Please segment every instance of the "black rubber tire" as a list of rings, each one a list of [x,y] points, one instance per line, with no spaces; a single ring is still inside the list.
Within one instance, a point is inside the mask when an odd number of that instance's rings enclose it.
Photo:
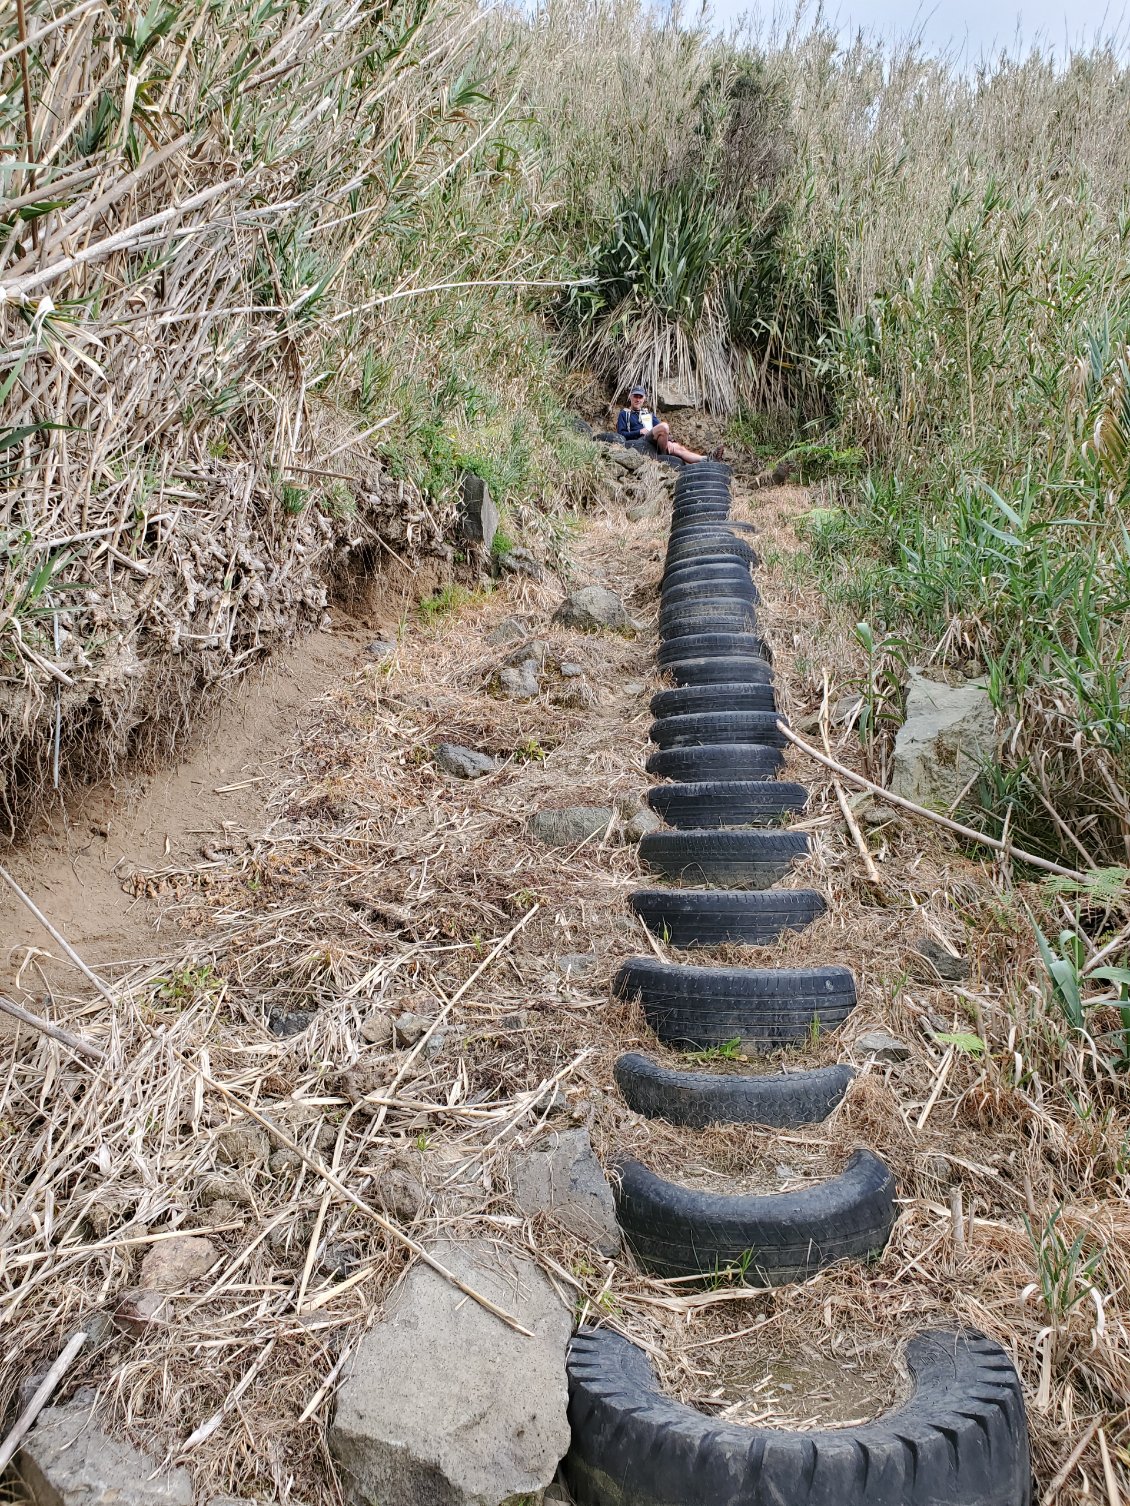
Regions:
[[[657,657],[661,667],[681,659],[696,658],[747,656],[757,656],[769,662],[771,654],[767,644],[759,635],[739,633],[720,633],[706,634],[696,633],[669,640],[660,646]]]
[[[576,1506],[1032,1506],[1030,1445],[1021,1383],[1005,1350],[976,1331],[919,1333],[907,1343],[904,1359],[916,1387],[910,1400],[876,1419],[833,1430],[798,1431],[746,1426],[713,1418],[662,1394],[648,1355],[614,1331],[584,1327],[572,1340],[568,1356],[570,1445],[563,1472]]]
[[[638,849],[640,860],[645,868],[680,883],[735,888],[766,889],[787,876],[796,863],[808,855],[810,846],[806,833],[756,830],[725,831],[707,829],[697,831],[651,832],[642,837]]]
[[[659,890],[637,890],[628,896],[628,904],[652,934],[678,948],[709,947],[730,943],[754,946],[776,943],[785,932],[802,930],[826,912],[826,901],[814,890]]]
[[[789,815],[803,811],[808,801],[808,789],[794,782],[781,780],[724,781],[688,781],[654,786],[646,792],[648,805],[667,825],[680,829],[708,829],[724,827],[780,825]]]
[[[846,1063],[792,1073],[732,1074],[666,1069],[639,1052],[621,1055],[614,1067],[615,1080],[628,1107],[638,1114],[677,1125],[700,1129],[716,1124],[748,1123],[780,1128],[822,1123],[841,1101],[855,1073]]]
[[[678,565],[721,556],[742,560],[753,568],[760,564],[760,557],[755,549],[743,540],[733,536],[714,532],[702,535],[696,530],[693,537],[684,530],[679,536],[673,536],[664,557],[664,570],[670,570]]]
[[[660,718],[699,713],[735,711],[759,711],[777,714],[776,695],[772,685],[736,682],[681,687],[659,691],[652,696],[649,707],[654,717]]]
[[[727,782],[761,782],[775,779],[780,773],[784,760],[780,749],[757,744],[712,744],[690,747],[677,747],[658,750],[648,758],[645,766],[647,773],[681,783]]]
[[[760,602],[760,591],[748,570],[740,570],[724,578],[703,577],[694,572],[679,572],[685,578],[664,580],[660,589],[661,598],[666,606],[689,600]]]
[[[688,1188],[662,1178],[632,1159],[619,1162],[614,1187],[618,1222],[638,1261],[651,1273],[665,1277],[715,1273],[737,1267],[750,1285],[778,1286],[803,1281],[841,1260],[871,1260],[883,1251],[896,1217],[894,1176],[884,1162],[868,1150],[857,1149],[839,1176],[795,1191],[761,1195],[726,1195]]]
[[[638,999],[649,1027],[661,1041],[679,1049],[698,1051],[716,1049],[735,1039],[748,1055],[797,1044],[839,1027],[853,1011],[857,999],[854,975],[846,966],[828,966],[810,969],[763,969],[673,965],[649,956],[631,958],[619,968],[613,982],[613,992],[622,999]]]
[[[694,513],[697,509],[722,504],[729,510],[732,498],[732,490],[729,485],[720,481],[708,481],[694,487],[677,488],[672,501],[672,516],[676,517]]]
[[[681,478],[684,485],[689,484],[694,480],[709,477],[713,479],[719,477],[729,480],[733,474],[733,467],[728,461],[707,458],[702,461],[693,463],[685,469]]]
[[[674,607],[662,610],[657,623],[657,630],[661,642],[695,636],[727,634],[757,634],[758,621],[756,608],[753,604],[728,606],[724,604],[714,605],[707,603],[679,603]]]
[[[675,586],[691,582],[716,583],[723,586],[732,583],[740,584],[752,578],[748,566],[741,561],[733,558],[724,557],[716,561],[680,563],[664,574],[660,584],[661,592]]]
[[[679,688],[711,685],[740,684],[771,685],[773,676],[769,662],[760,655],[719,655],[715,657],[687,656],[682,654],[665,664],[663,672],[671,678]]]
[[[717,712],[698,712],[660,718],[649,727],[649,740],[658,747],[697,746],[713,743],[752,743],[784,747],[788,742],[778,727],[779,716],[774,712],[760,711],[732,710]]]

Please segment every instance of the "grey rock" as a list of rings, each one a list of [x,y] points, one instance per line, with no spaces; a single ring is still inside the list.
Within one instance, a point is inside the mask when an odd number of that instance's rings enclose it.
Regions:
[[[389,657],[396,652],[396,642],[382,638],[375,638],[366,647],[365,652],[368,656],[379,660]]]
[[[394,1038],[394,1025],[392,1020],[387,1014],[380,1012],[369,1016],[362,1025],[362,1036],[366,1043],[380,1047],[388,1047],[392,1045]]]
[[[646,687],[642,681],[633,680],[625,683],[623,687],[623,692],[625,695],[635,697],[643,694]]]
[[[356,1264],[356,1253],[351,1245],[333,1242],[322,1247],[319,1257],[319,1266],[324,1273],[332,1276],[343,1277],[349,1274]]]
[[[286,1038],[298,1035],[307,1029],[316,1017],[317,1010],[292,1010],[290,1011],[272,1011],[268,1018],[268,1028],[276,1037]]]
[[[499,513],[490,496],[489,488],[483,479],[471,473],[466,473],[463,478],[460,524],[461,537],[470,542],[481,544],[486,551],[490,549],[499,525]]]
[[[398,1506],[498,1506],[528,1497],[538,1502],[569,1445],[565,1353],[572,1326],[570,1313],[534,1262],[480,1239],[435,1242],[428,1251],[458,1278],[515,1316],[534,1336],[517,1334],[427,1266],[417,1264],[389,1299],[384,1320],[360,1340],[340,1388],[329,1434],[329,1447],[340,1468],[348,1506],[393,1502]]]
[[[698,406],[698,396],[690,382],[675,378],[657,383],[656,398],[660,407],[665,410],[685,408],[693,408]]]
[[[142,1260],[140,1272],[141,1285],[153,1291],[172,1292],[180,1290],[206,1275],[219,1258],[219,1250],[212,1241],[204,1237],[184,1234],[160,1241],[149,1249]]]
[[[896,737],[890,788],[894,793],[928,807],[947,809],[956,802],[983,765],[991,760],[996,750],[996,717],[986,688],[971,681],[954,688],[911,670],[907,694],[906,718]]]
[[[639,522],[655,516],[655,506],[649,502],[630,507],[625,515],[630,522]]]
[[[442,771],[459,778],[473,779],[496,771],[499,766],[498,761],[489,755],[460,745],[445,743],[436,744],[434,752],[435,763]]]
[[[507,666],[518,666],[529,660],[534,660],[536,667],[541,667],[551,652],[551,646],[547,640],[536,638],[531,638],[513,650],[503,661]]]
[[[580,976],[591,970],[596,960],[594,954],[566,954],[555,958],[554,967],[565,978]]]
[[[393,1023],[397,1042],[404,1046],[412,1046],[419,1042],[433,1023],[431,1019],[410,1011],[405,1011],[394,1019]]]
[[[863,704],[862,697],[856,694],[849,694],[838,699],[830,713],[832,723],[839,726],[851,727],[859,717]]]
[[[540,683],[537,661],[530,657],[515,667],[505,666],[498,671],[498,687],[501,694],[508,699],[517,700],[529,700],[537,697],[540,692]]]
[[[566,661],[562,661],[559,665],[560,674],[565,678],[575,678],[582,677],[585,672],[584,667],[579,664]]]
[[[33,1506],[192,1506],[194,1498],[191,1477],[185,1468],[166,1469],[158,1460],[122,1440],[108,1436],[93,1417],[89,1403],[75,1401],[44,1409],[18,1454],[18,1468]]]
[[[495,646],[509,642],[516,642],[526,638],[528,630],[527,625],[515,617],[511,616],[504,619],[485,636],[485,641],[488,645]]]
[[[592,438],[594,432],[592,426],[585,420],[577,415],[570,415],[569,422],[572,430],[582,436]]]
[[[497,557],[497,563],[501,572],[525,576],[535,580],[541,580],[545,573],[541,564],[526,546],[515,546]]]
[[[660,830],[664,823],[647,807],[639,807],[626,817],[623,828],[623,840],[629,844],[638,844],[647,833]]]
[[[849,802],[854,813],[861,824],[870,829],[902,822],[902,817],[896,808],[879,801],[872,795],[868,793],[852,798]]]
[[[904,1042],[881,1029],[875,1029],[863,1033],[856,1038],[855,1046],[860,1053],[873,1056],[879,1062],[899,1062],[907,1060],[911,1054],[911,1048]]]
[[[924,936],[914,942],[914,949],[928,961],[942,979],[949,982],[960,982],[969,978],[971,969],[968,960],[960,955],[956,955],[930,937]]]
[[[547,1136],[512,1165],[511,1178],[515,1201],[525,1214],[547,1213],[564,1228],[609,1257],[617,1255],[622,1244],[613,1195],[592,1147],[587,1129],[557,1131]]]
[[[528,828],[533,836],[549,846],[573,846],[604,833],[615,816],[614,810],[606,807],[575,806],[557,810],[545,810],[534,813],[528,820]]]
[[[622,631],[635,628],[619,597],[605,587],[589,586],[570,594],[562,603],[554,614],[553,623],[585,631],[605,630]]]
[[[632,473],[642,468],[645,462],[644,454],[627,446],[615,447],[610,446],[604,453],[614,466],[627,472]]]

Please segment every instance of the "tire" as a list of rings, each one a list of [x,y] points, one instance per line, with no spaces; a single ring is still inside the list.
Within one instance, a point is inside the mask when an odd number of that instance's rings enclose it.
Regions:
[[[732,684],[771,685],[773,676],[769,662],[760,655],[723,655],[704,657],[680,653],[665,664],[663,672],[672,678],[678,688]]]
[[[711,578],[693,577],[688,580],[664,580],[660,591],[664,607],[675,607],[682,601],[705,601],[710,602],[751,601],[757,606],[761,600],[761,593],[755,585],[749,571],[744,571],[726,580],[711,580]]]
[[[689,563],[720,555],[740,559],[754,567],[760,563],[759,555],[748,543],[730,534],[712,533],[692,538],[687,536],[687,530],[681,530],[679,536],[672,536],[665,554],[665,569],[670,569],[681,563]]]
[[[820,1271],[847,1259],[868,1260],[883,1252],[896,1216],[894,1174],[869,1150],[856,1150],[838,1177],[794,1191],[762,1195],[728,1195],[687,1188],[668,1181],[632,1159],[620,1162],[614,1188],[618,1222],[640,1265],[659,1276],[711,1275],[737,1266],[751,1285],[780,1286],[809,1279]]]
[[[660,718],[651,724],[648,734],[650,741],[660,748],[679,746],[698,746],[714,743],[750,743],[781,747],[787,746],[787,740],[778,728],[779,716],[774,712],[738,710],[699,712]]]
[[[681,783],[726,782],[762,782],[776,779],[783,765],[783,755],[779,749],[757,744],[712,744],[699,746],[666,748],[653,753],[647,760],[645,768],[649,774]]]
[[[676,1125],[699,1129],[716,1124],[756,1124],[776,1128],[794,1127],[822,1122],[842,1100],[855,1071],[845,1064],[792,1073],[730,1074],[666,1069],[641,1053],[629,1053],[619,1058],[614,1067],[615,1080],[628,1107],[638,1114]]]
[[[808,969],[762,969],[673,965],[649,956],[630,959],[617,970],[612,991],[622,999],[638,999],[649,1027],[663,1043],[685,1050],[711,1050],[736,1039],[746,1054],[757,1054],[808,1041],[814,1033],[825,1033],[839,1027],[854,1010],[857,996],[854,976],[847,967],[830,966]]]
[[[823,897],[813,890],[718,890],[703,891],[637,890],[628,896],[629,905],[652,934],[678,948],[713,947],[727,942],[753,946],[776,943],[785,932],[802,930],[825,913],[827,907]]]
[[[694,636],[725,634],[747,634],[756,632],[757,624],[756,609],[751,605],[743,609],[685,603],[661,613],[657,626],[660,642]]]
[[[733,467],[729,462],[722,460],[705,459],[694,463],[684,471],[683,481],[685,485],[693,480],[708,477],[712,478],[721,477],[729,480],[733,474]]]
[[[723,557],[717,560],[682,562],[665,572],[660,582],[661,592],[673,586],[690,582],[716,582],[723,585],[735,582],[739,584],[752,579],[749,568],[744,562],[732,557]]]
[[[583,1327],[571,1342],[568,1358],[570,1449],[564,1463],[564,1475],[576,1506],[1031,1506],[1031,1461],[1023,1395],[1019,1378],[1004,1349],[975,1331],[920,1333],[907,1342],[904,1358],[915,1387],[911,1400],[874,1420],[834,1430],[801,1431],[745,1426],[712,1418],[663,1394],[647,1354],[614,1331]]]
[[[723,684],[707,684],[660,691],[653,695],[649,704],[650,711],[656,719],[698,713],[736,711],[759,711],[777,714],[776,693],[771,685],[736,682]]]
[[[705,829],[728,827],[779,825],[789,815],[803,811],[808,801],[808,790],[797,783],[780,780],[726,781],[690,781],[654,786],[647,793],[647,804],[667,825],[680,829]]]
[[[661,667],[680,659],[745,656],[757,656],[769,662],[771,656],[768,646],[760,636],[744,633],[714,633],[708,634],[694,633],[669,640],[660,646],[657,657]]]
[[[808,855],[810,845],[806,833],[753,831],[723,832],[708,829],[699,831],[651,832],[643,836],[638,847],[640,860],[647,869],[680,883],[731,888],[767,889],[788,875],[794,865]]]

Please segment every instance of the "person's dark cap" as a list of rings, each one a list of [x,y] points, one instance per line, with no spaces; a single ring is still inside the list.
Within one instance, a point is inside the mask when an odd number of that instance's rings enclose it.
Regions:
[[[646,397],[647,391],[645,387],[641,385],[633,386],[629,393],[629,397],[633,397],[637,396]]]

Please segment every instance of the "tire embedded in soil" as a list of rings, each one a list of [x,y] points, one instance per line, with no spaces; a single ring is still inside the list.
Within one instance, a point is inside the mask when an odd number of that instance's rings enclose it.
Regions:
[[[610,1329],[582,1328],[571,1343],[568,1360],[571,1447],[563,1469],[576,1506],[1031,1506],[1031,1461],[1022,1387],[1013,1364],[1001,1346],[975,1331],[920,1333],[906,1344],[906,1365],[916,1389],[909,1401],[873,1420],[839,1428],[796,1431],[730,1423],[702,1413],[663,1394],[647,1354]]]
[[[821,1123],[841,1101],[855,1074],[845,1063],[807,1071],[755,1074],[672,1070],[662,1067],[643,1054],[632,1052],[619,1057],[613,1072],[625,1103],[636,1113],[673,1124],[699,1129],[715,1124],[749,1123],[781,1128]]]

